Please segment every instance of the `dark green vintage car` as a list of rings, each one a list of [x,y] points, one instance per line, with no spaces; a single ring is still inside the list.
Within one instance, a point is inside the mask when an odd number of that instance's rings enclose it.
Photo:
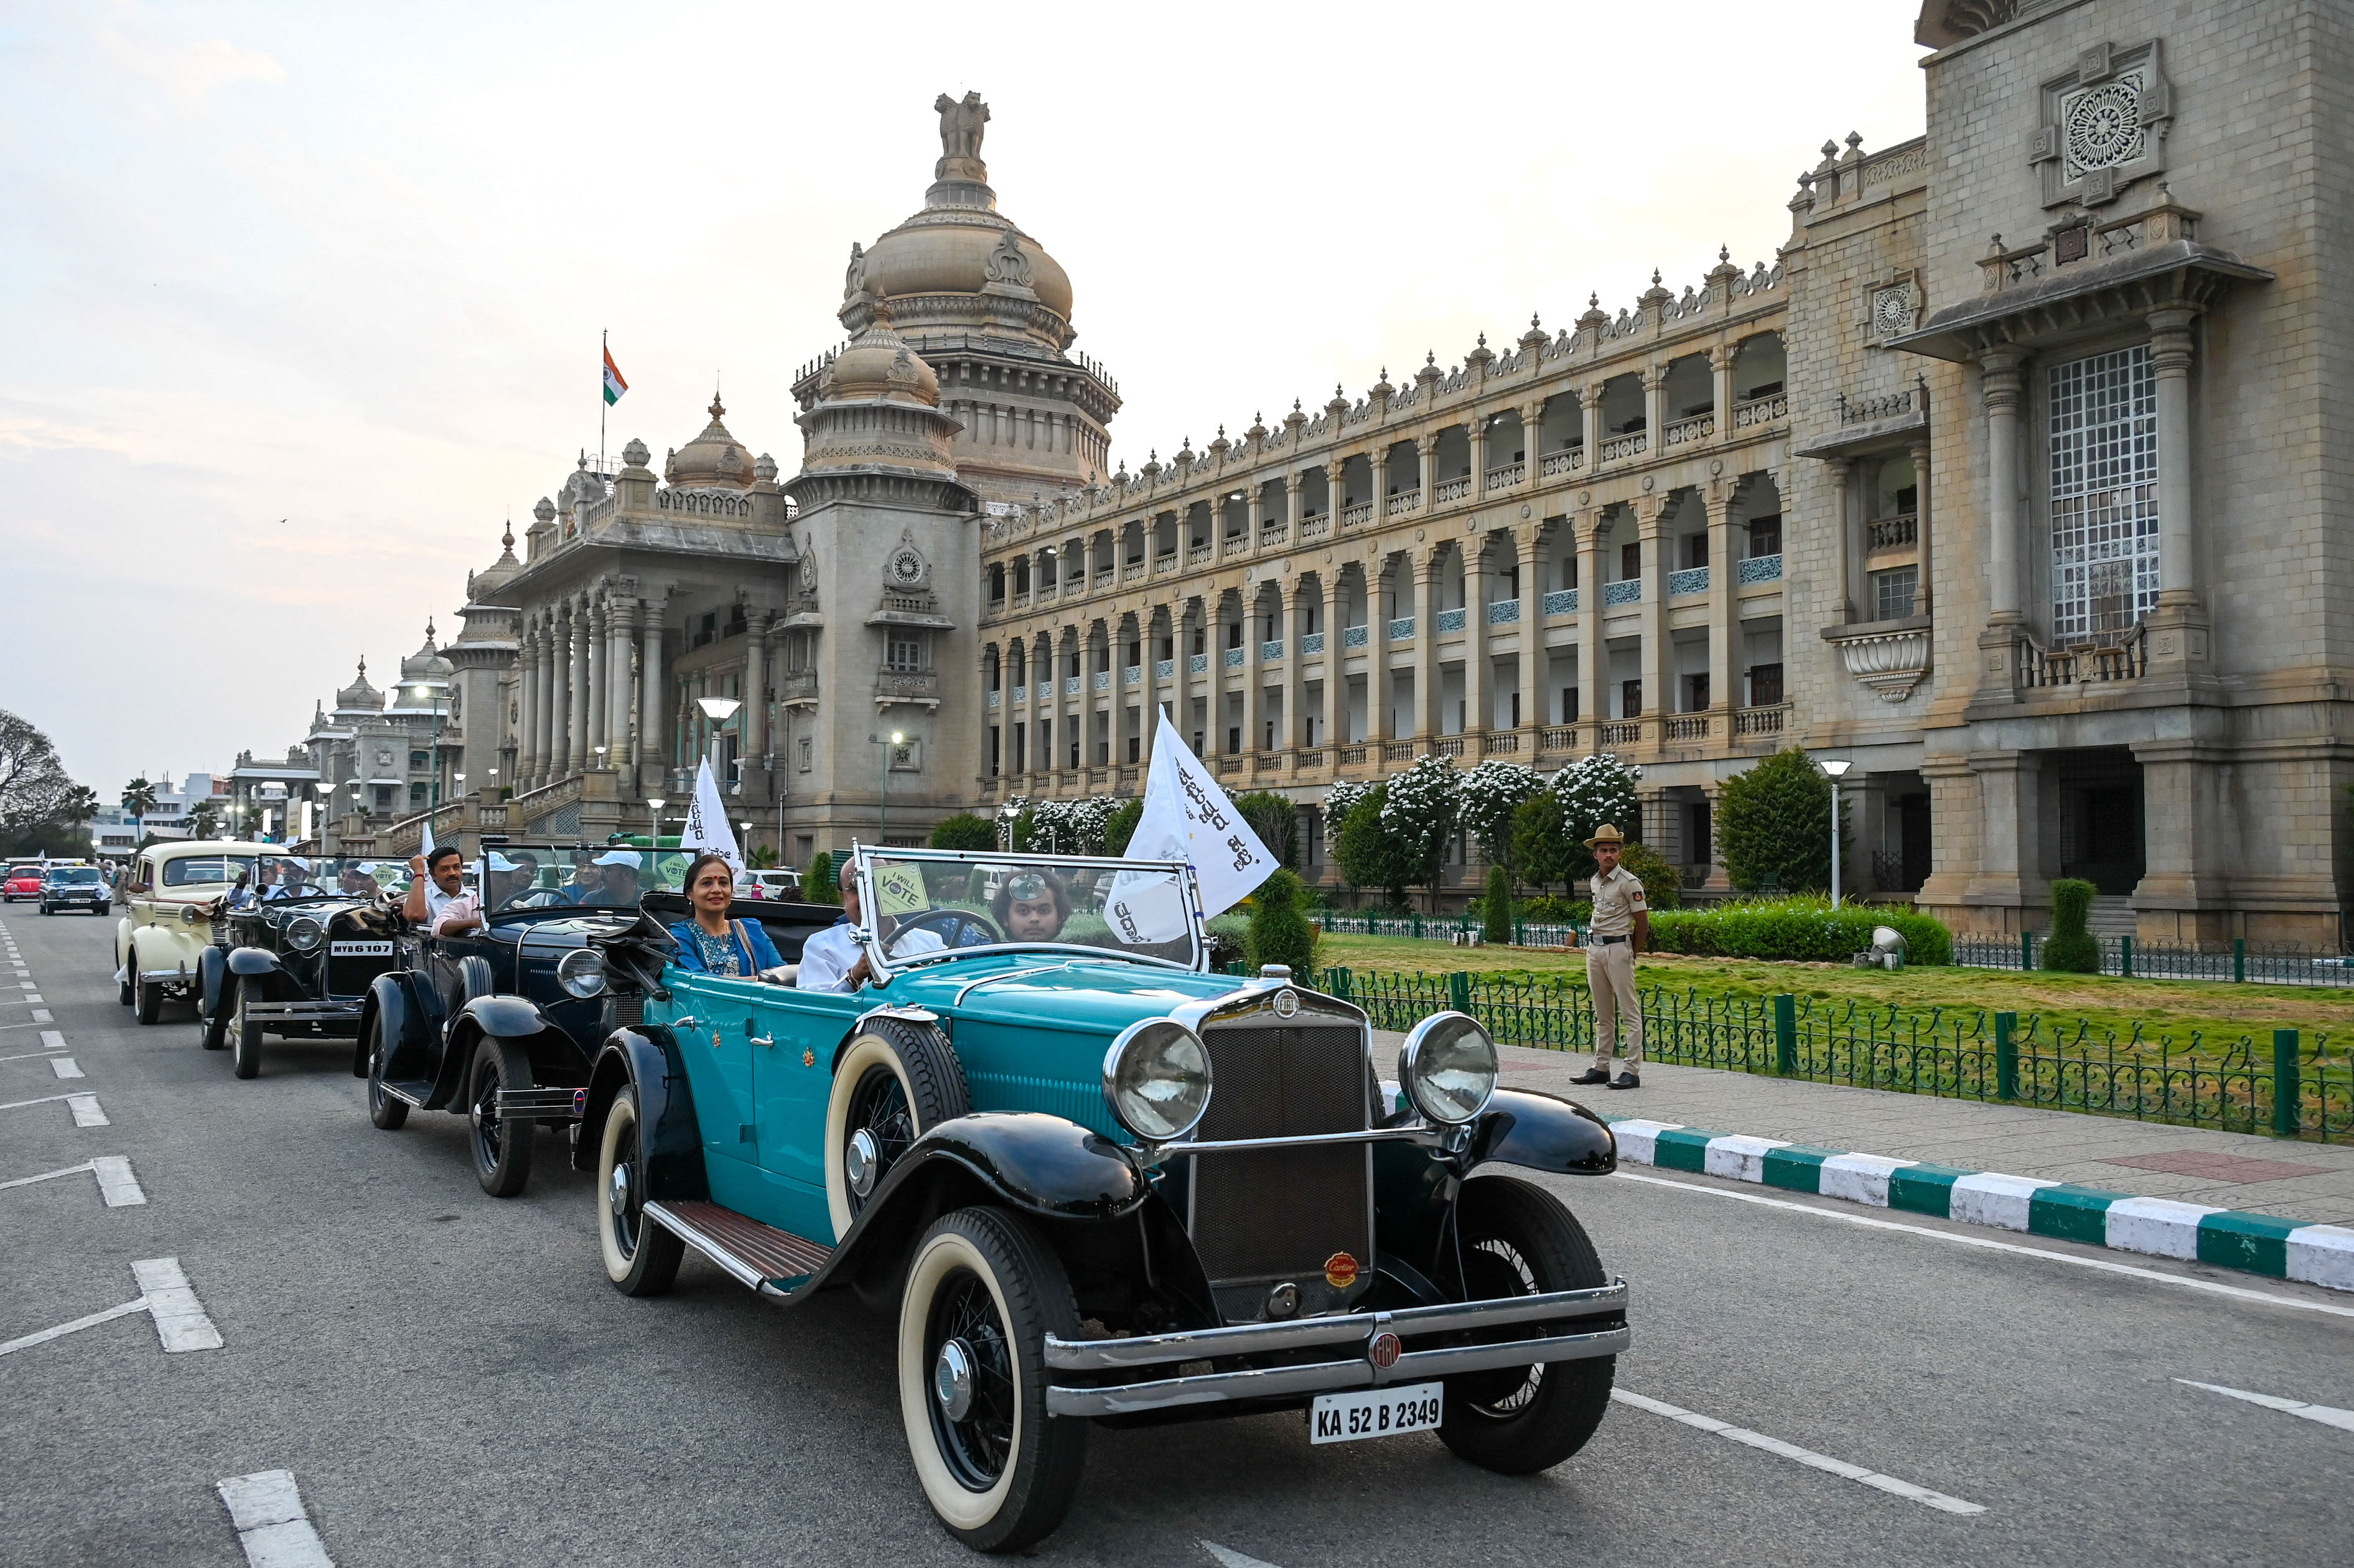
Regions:
[[[690,1245],[756,1292],[791,1303],[836,1285],[897,1316],[899,1404],[918,1481],[946,1527],[981,1550],[1013,1550],[1050,1533],[1071,1505],[1089,1421],[1125,1425],[1299,1409],[1317,1443],[1432,1430],[1460,1457],[1506,1474],[1545,1469],[1581,1448],[1606,1412],[1616,1354],[1628,1345],[1626,1285],[1606,1277],[1578,1223],[1551,1193],[1510,1171],[1606,1175],[1617,1160],[1608,1128],[1564,1099],[1498,1088],[1494,1044],[1470,1017],[1439,1012],[1411,1032],[1391,1083],[1378,1079],[1366,1015],[1272,969],[1249,980],[1209,974],[1193,874],[1182,864],[861,849],[855,853],[856,923],[809,938],[796,974],[726,978],[671,963],[610,1037],[590,1071],[575,1160],[596,1170],[599,1244],[610,1281],[632,1296],[664,1292]],[[789,981],[837,973],[854,953],[872,976],[856,991],[807,990]]]

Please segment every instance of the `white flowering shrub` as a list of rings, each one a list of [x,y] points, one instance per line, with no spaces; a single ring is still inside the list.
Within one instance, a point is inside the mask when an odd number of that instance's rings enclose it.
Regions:
[[[1460,787],[1460,821],[1491,864],[1504,863],[1510,859],[1511,833],[1514,812],[1524,802],[1543,792],[1547,785],[1543,775],[1534,768],[1490,758],[1479,763],[1463,777]]]
[[[1460,821],[1462,775],[1446,757],[1426,755],[1416,759],[1406,771],[1387,781],[1382,825],[1417,870],[1417,882],[1426,887],[1434,885]]]
[[[1346,779],[1334,782],[1329,789],[1322,803],[1323,818],[1331,831],[1337,832],[1339,826],[1373,787],[1369,783]]]
[[[1642,769],[1604,751],[1578,759],[1557,774],[1549,788],[1561,802],[1564,826],[1576,841],[1591,836],[1599,824],[1613,823],[1630,838],[1639,834],[1640,821],[1635,789]]]

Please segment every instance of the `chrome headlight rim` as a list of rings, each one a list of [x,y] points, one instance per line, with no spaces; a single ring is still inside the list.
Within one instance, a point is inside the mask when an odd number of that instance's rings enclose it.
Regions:
[[[1108,1045],[1101,1069],[1101,1089],[1108,1110],[1119,1124],[1145,1144],[1162,1145],[1185,1139],[1196,1129],[1206,1112],[1214,1090],[1208,1047],[1196,1032],[1172,1017],[1158,1016],[1139,1021],[1124,1029]],[[1182,1054],[1188,1051],[1199,1065],[1199,1097],[1172,1102],[1130,1097],[1131,1086],[1123,1082],[1122,1067],[1132,1061],[1141,1065],[1145,1054],[1172,1047]]]
[[[1465,1013],[1449,1010],[1429,1015],[1410,1031],[1398,1055],[1398,1081],[1417,1111],[1430,1121],[1447,1126],[1463,1126],[1478,1119],[1491,1100],[1500,1076],[1500,1065],[1491,1035],[1477,1020]],[[1439,1071],[1455,1070],[1460,1065],[1444,1055],[1467,1038],[1478,1041],[1484,1055],[1484,1086],[1468,1110],[1461,1097],[1448,1097],[1431,1082]]]
[[[292,917],[286,922],[282,934],[285,943],[296,951],[307,953],[315,950],[325,938],[324,927],[313,917],[305,915]]]
[[[585,1000],[602,994],[609,985],[603,955],[591,948],[580,948],[567,953],[557,963],[556,972],[557,982],[567,994],[579,1000]]]

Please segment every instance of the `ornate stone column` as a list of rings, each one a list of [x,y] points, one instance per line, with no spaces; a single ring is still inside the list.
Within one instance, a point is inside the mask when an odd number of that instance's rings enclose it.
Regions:
[[[567,773],[585,769],[594,758],[589,751],[588,657],[592,638],[588,625],[586,599],[577,599],[571,604],[569,624],[570,676],[567,708],[570,738],[566,754]]]
[[[557,607],[552,605],[543,611],[537,678],[539,688],[536,764],[532,784],[534,788],[543,787],[553,780],[559,769],[557,758],[557,738],[560,733],[557,702],[558,688],[558,671],[562,654]]]
[[[1308,726],[1304,719],[1305,689],[1302,624],[1306,597],[1295,574],[1278,586],[1282,599],[1278,625],[1285,645],[1282,675],[1283,704],[1281,720],[1277,737],[1278,750],[1294,752],[1307,744]]]
[[[1244,678],[1241,752],[1247,754],[1257,751],[1263,747],[1262,724],[1263,693],[1260,646],[1264,632],[1261,618],[1259,585],[1254,582],[1242,601],[1242,641]]]
[[[1859,544],[1851,495],[1855,466],[1851,459],[1835,458],[1825,461],[1825,468],[1830,492],[1830,515],[1835,530],[1838,599],[1831,609],[1835,622],[1844,624],[1858,620],[1861,591],[1861,567],[1864,554]]]
[[[1639,374],[1645,402],[1645,451],[1654,457],[1663,454],[1665,418],[1664,391],[1668,376],[1667,366],[1660,365],[1647,366]],[[1650,706],[1650,698],[1647,691],[1646,706]]]
[[[1668,578],[1673,564],[1670,556],[1671,542],[1664,532],[1665,505],[1659,499],[1648,495],[1636,503],[1643,579],[1638,621],[1642,629],[1640,663],[1646,741],[1664,741],[1666,716],[1676,711],[1668,608]]]
[[[1582,721],[1597,726],[1607,718],[1606,643],[1603,631],[1605,580],[1601,521],[1604,510],[1580,512],[1580,530],[1577,544],[1580,563],[1579,615],[1579,688]],[[1588,734],[1595,738],[1595,749],[1599,749],[1599,728],[1590,728]]]
[[[1590,474],[1600,463],[1600,444],[1602,440],[1601,409],[1605,382],[1596,381],[1579,387],[1580,408],[1585,441],[1585,469]]]
[[[583,767],[597,766],[596,747],[607,747],[606,761],[612,760],[607,736],[609,697],[608,689],[606,609],[601,599],[587,607],[588,642],[587,662],[588,695]]]
[[[1732,344],[1718,344],[1708,349],[1708,358],[1712,373],[1716,439],[1721,440],[1728,438],[1732,431],[1732,415],[1733,395],[1732,377],[1735,349]]]
[[[1435,547],[1423,553],[1414,563],[1416,589],[1414,649],[1416,684],[1414,699],[1415,736],[1418,749],[1426,750],[1429,739],[1439,734],[1438,710],[1438,662],[1436,626],[1437,604],[1443,584],[1443,553]]]
[[[2022,611],[2020,471],[2020,417],[2024,387],[2025,351],[2005,346],[1982,355],[1982,398],[1988,422],[1987,520],[1986,556],[1988,580],[1988,623],[1980,635],[1981,664],[1979,683],[1982,699],[2016,694],[2015,643],[2026,620]]]
[[[1925,615],[1934,611],[1934,561],[1935,537],[1932,527],[1931,447],[1925,434],[1907,449],[1915,472],[1916,531],[1919,566],[1914,612]]]
[[[1722,745],[1732,740],[1734,734],[1734,714],[1741,705],[1738,657],[1741,638],[1738,591],[1739,564],[1732,519],[1734,485],[1719,483],[1705,499],[1711,561],[1709,620],[1709,660],[1711,707],[1718,714],[1712,740]]]
[[[1537,749],[1538,732],[1544,720],[1544,594],[1541,563],[1543,522],[1532,521],[1516,535],[1520,609],[1518,657],[1522,763],[1533,766]],[[1524,444],[1523,452],[1534,450]]]
[[[1469,535],[1463,542],[1465,618],[1463,728],[1467,766],[1477,763],[1483,754],[1480,739],[1493,728],[1492,672],[1490,662],[1487,609],[1489,574],[1486,535]]]
[[[1475,410],[1466,421],[1471,470],[1471,495],[1475,500],[1484,498],[1487,486],[1487,417]]]
[[[633,605],[628,599],[615,599],[607,601],[605,650],[607,694],[605,712],[609,761],[629,790],[637,789],[635,762],[631,735]]]
[[[1416,437],[1414,443],[1416,450],[1420,484],[1420,513],[1426,516],[1431,512],[1434,503],[1434,457],[1437,445],[1437,436],[1427,434]],[[1386,498],[1384,494],[1376,509],[1376,520],[1386,511]],[[1376,491],[1385,490],[1385,484],[1376,484]]]
[[[661,793],[669,759],[669,739],[664,709],[665,677],[662,654],[666,600],[660,595],[642,599],[642,648],[640,661],[639,776],[642,791]]]
[[[537,662],[539,656],[536,631],[526,622],[519,630],[515,684],[518,729],[517,755],[508,769],[507,785],[519,793],[528,786],[536,768]]]
[[[2202,673],[2209,660],[2210,623],[2198,587],[2197,535],[2194,527],[2190,376],[2194,350],[2191,326],[2197,313],[2187,307],[2171,307],[2153,312],[2148,318],[2157,409],[2158,503],[2160,535],[2158,604],[2149,616],[2151,663],[2179,673]]]
[[[1367,700],[1365,739],[1369,747],[1377,747],[1390,738],[1394,729],[1389,652],[1389,622],[1395,611],[1387,588],[1389,556],[1375,556],[1366,561]],[[1369,752],[1369,761],[1378,764],[1382,759],[1378,749]]]
[[[744,674],[744,722],[741,727],[746,769],[765,767],[764,758],[769,755],[767,666],[768,662],[769,614],[764,610],[754,610],[748,617],[748,624]]]
[[[1320,576],[1319,584],[1324,640],[1323,667],[1324,671],[1323,741],[1328,765],[1337,765],[1338,758],[1330,749],[1347,742],[1347,683],[1342,620],[1342,597],[1338,577],[1329,580]]]

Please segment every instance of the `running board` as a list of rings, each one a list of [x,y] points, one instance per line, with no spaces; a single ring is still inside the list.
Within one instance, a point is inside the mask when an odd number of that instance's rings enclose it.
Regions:
[[[386,1080],[380,1086],[387,1095],[413,1107],[425,1108],[433,1086],[426,1081],[401,1083]]]
[[[716,1203],[699,1201],[648,1202],[642,1213],[672,1232],[742,1284],[764,1294],[786,1296],[823,1267],[834,1249],[768,1225]]]

